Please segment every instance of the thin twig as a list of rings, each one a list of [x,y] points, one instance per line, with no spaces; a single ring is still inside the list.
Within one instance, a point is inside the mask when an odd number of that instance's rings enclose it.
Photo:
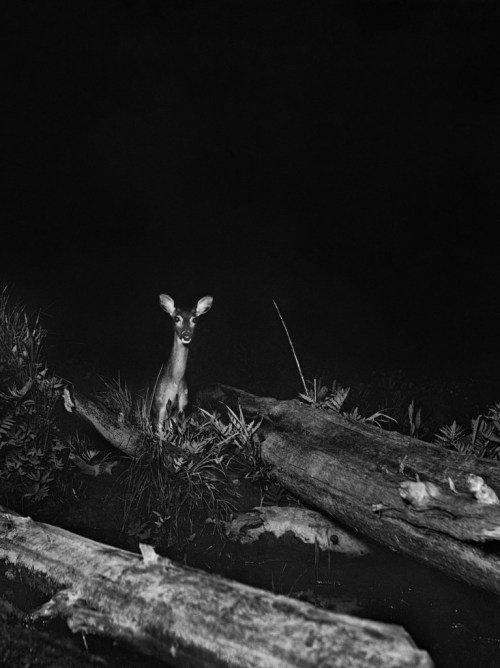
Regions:
[[[299,371],[303,386],[306,394],[308,394],[308,390],[300,365],[299,361],[296,354],[294,346],[289,333],[288,329],[276,302],[273,299],[273,303],[277,311],[282,323],[286,333],[292,352],[294,356],[297,367]]]

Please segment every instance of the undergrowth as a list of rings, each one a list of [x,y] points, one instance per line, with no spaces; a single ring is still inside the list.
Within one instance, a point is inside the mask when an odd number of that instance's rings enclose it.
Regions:
[[[321,409],[335,412],[347,418],[358,421],[372,423],[384,429],[396,428],[402,433],[407,432],[411,437],[425,439],[449,449],[479,458],[500,459],[500,403],[493,405],[486,414],[471,419],[471,430],[466,430],[453,421],[449,426],[442,426],[446,411],[453,410],[463,414],[468,400],[467,383],[448,385],[434,381],[418,384],[405,378],[401,370],[389,372],[379,372],[371,383],[360,384],[357,390],[357,402],[345,407],[351,389],[340,386],[335,379],[330,386],[321,379],[306,381],[286,324],[277,304],[273,301],[286,333],[304,390],[299,396],[302,401]],[[424,415],[426,410],[435,417],[425,422]]]
[[[151,397],[147,395],[135,401],[123,381],[104,381],[104,389],[98,397],[116,417],[118,424],[131,425],[144,435],[144,446],[138,457],[130,462],[126,475],[125,528],[131,537],[156,543],[176,541],[179,535],[191,535],[195,527],[206,521],[218,532],[238,505],[240,480],[261,478],[277,499],[282,491],[271,486],[260,461],[257,433],[261,421],[245,421],[241,410],[237,413],[227,407],[224,416],[199,409],[167,423],[161,435],[154,433],[149,420]],[[58,494],[72,477],[64,475],[69,471],[82,478],[81,470],[90,474],[112,473],[116,462],[101,457],[92,443],[80,441],[78,435],[67,437],[61,431],[56,409],[63,387],[63,380],[49,371],[43,360],[43,343],[46,335],[38,315],[29,313],[21,303],[12,300],[5,287],[0,293],[0,503],[23,511]],[[470,428],[460,427],[456,420],[444,427],[428,419],[431,406],[444,406],[451,397],[454,411],[466,400],[465,388],[455,387],[450,391],[436,385],[423,387],[405,382],[401,374],[385,374],[351,392],[334,381],[329,385],[321,380],[306,382],[294,351],[304,390],[300,396],[303,401],[322,410],[336,412],[347,418],[370,423],[430,440],[450,450],[477,457],[500,459],[500,403],[470,420]]]
[[[199,408],[187,416],[180,415],[166,423],[163,434],[154,433],[149,422],[149,396],[144,397],[135,405],[125,385],[118,381],[109,381],[101,396],[103,402],[143,432],[145,439],[143,449],[131,463],[126,475],[127,497],[125,511],[125,528],[131,537],[155,543],[162,541],[175,542],[179,535],[190,535],[195,525],[204,522],[210,523],[218,532],[234,510],[239,494],[238,487],[240,478],[257,478],[264,474],[259,462],[259,445],[256,433],[261,421],[246,422],[241,411],[237,414],[227,407],[227,419]]]
[[[410,399],[410,395],[400,396],[401,405],[398,412],[402,422],[398,424],[398,419],[386,414],[391,409],[377,410],[369,416],[363,416],[362,411],[357,405],[345,409],[344,405],[350,393],[350,388],[343,388],[334,380],[330,388],[320,379],[321,380],[306,381],[307,393],[300,393],[299,397],[307,403],[323,410],[334,411],[347,418],[363,422],[370,422],[384,429],[388,429],[387,421],[397,425],[397,430],[401,433],[407,432],[411,437],[420,438],[426,435],[430,441],[447,449],[478,458],[500,459],[500,403],[493,404],[486,413],[470,419],[470,429],[466,429],[458,424],[455,419],[450,425],[441,426],[434,430],[423,422],[422,407],[415,408],[415,399]]]
[[[321,409],[333,411],[356,421],[372,423],[380,427],[383,422],[391,421],[396,422],[395,418],[388,415],[381,410],[378,410],[368,416],[363,416],[360,411],[358,406],[354,406],[348,411],[342,410],[344,404],[350,392],[350,388],[343,388],[334,380],[330,388],[315,379],[311,382],[306,380],[306,392],[298,394],[302,400]]]
[[[495,403],[485,415],[480,415],[471,421],[470,431],[466,431],[454,421],[451,425],[441,427],[434,442],[449,449],[454,450],[462,454],[479,458],[487,458],[500,460],[500,403]]]
[[[55,413],[55,408],[63,386],[62,380],[49,372],[42,359],[43,344],[46,334],[40,323],[39,315],[28,313],[22,304],[10,298],[8,290],[4,288],[0,294],[0,499],[3,504],[22,510],[31,504],[38,503],[47,497],[53,489],[61,472],[67,463],[68,445],[61,436]]]

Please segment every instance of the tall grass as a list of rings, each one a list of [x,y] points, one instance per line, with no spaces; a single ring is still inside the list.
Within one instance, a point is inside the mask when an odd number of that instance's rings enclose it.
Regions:
[[[198,409],[187,416],[181,415],[167,422],[161,435],[153,431],[149,418],[149,396],[142,397],[138,402],[133,399],[125,384],[119,381],[106,381],[104,389],[99,398],[114,412],[144,433],[144,449],[131,463],[124,477],[127,491],[125,507],[125,528],[132,537],[156,543],[161,541],[174,542],[179,535],[191,535],[194,526],[205,520],[218,531],[234,510],[239,497],[237,478],[242,476],[257,477],[261,474],[256,433],[261,421],[245,422],[241,411],[237,414],[227,407],[227,418],[223,420],[218,414]]]

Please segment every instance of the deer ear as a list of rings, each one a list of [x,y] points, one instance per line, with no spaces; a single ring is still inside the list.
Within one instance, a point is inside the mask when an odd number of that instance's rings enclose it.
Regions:
[[[199,316],[207,312],[211,308],[213,301],[213,297],[209,296],[205,296],[198,301],[196,308],[196,315]]]
[[[174,313],[175,307],[174,300],[170,296],[165,294],[160,294],[159,299],[160,305],[172,318]]]

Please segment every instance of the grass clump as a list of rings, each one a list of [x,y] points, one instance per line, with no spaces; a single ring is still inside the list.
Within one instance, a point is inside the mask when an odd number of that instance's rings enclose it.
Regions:
[[[238,476],[256,476],[255,465],[257,460],[255,434],[259,425],[255,423],[246,424],[242,417],[230,412],[229,422],[225,422],[216,414],[209,413],[200,409],[167,425],[162,438],[151,434],[141,456],[132,462],[128,475],[129,500],[127,516],[137,523],[137,509],[148,519],[140,525],[142,535],[155,542],[165,540],[169,543],[176,540],[177,535],[190,535],[195,525],[201,522],[209,522],[219,529],[232,513],[239,495],[237,484]]]
[[[112,410],[144,433],[144,446],[139,456],[132,460],[126,474],[125,529],[132,538],[155,543],[175,543],[180,535],[189,537],[200,523],[209,523],[219,531],[235,509],[239,496],[238,479],[262,476],[259,460],[259,446],[256,433],[261,421],[246,422],[241,411],[237,414],[227,407],[227,417],[223,419],[216,413],[211,413],[200,408],[186,416],[182,414],[167,422],[161,435],[154,432],[149,420],[149,399],[147,395],[135,402],[125,385],[119,381],[107,381],[99,399]]]

